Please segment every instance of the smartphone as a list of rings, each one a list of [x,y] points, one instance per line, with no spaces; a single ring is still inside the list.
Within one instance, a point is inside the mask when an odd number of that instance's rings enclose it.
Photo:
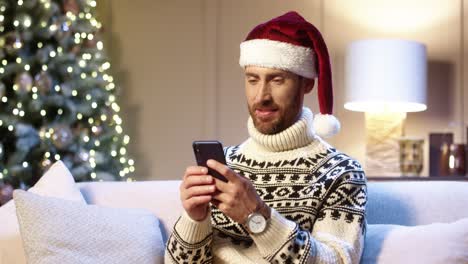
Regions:
[[[208,167],[206,163],[210,158],[226,165],[225,157],[223,148],[221,143],[218,141],[212,140],[214,141],[194,141],[192,145],[197,163],[198,167],[199,166],[207,167],[208,171],[208,174],[222,181],[227,182],[228,180],[222,175],[216,171]]]

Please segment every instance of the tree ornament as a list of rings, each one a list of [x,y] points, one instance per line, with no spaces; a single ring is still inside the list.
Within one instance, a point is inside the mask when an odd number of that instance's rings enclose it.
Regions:
[[[65,82],[60,85],[63,96],[64,95],[68,97],[71,97],[73,94],[73,90],[71,85],[69,84],[71,83]]]
[[[42,111],[43,105],[43,100],[39,99],[38,99],[31,101],[31,102],[29,106],[30,111],[36,113],[40,113],[41,109]]]
[[[53,47],[50,45],[46,45],[37,51],[36,56],[37,60],[42,64],[46,64],[49,60],[50,56],[49,56],[51,51],[53,51]]]
[[[62,150],[69,146],[72,142],[73,141],[73,137],[71,129],[69,127],[65,125],[58,125],[54,127],[54,131],[52,135],[52,141],[55,147],[56,146],[58,149]]]
[[[45,158],[41,161],[40,166],[43,172],[47,171],[50,167],[52,165],[52,161],[50,159],[46,158]]]
[[[14,85],[16,85],[19,92],[22,93],[26,93],[31,91],[33,83],[33,80],[29,72],[23,72],[16,76],[14,83]]]
[[[73,45],[70,49],[70,52],[76,56],[80,53],[81,49],[81,45],[78,45],[77,44]]]
[[[103,153],[100,151],[95,151],[94,157],[96,164],[102,164],[106,161],[104,153]]]
[[[13,186],[7,183],[0,183],[0,205],[2,205],[6,203],[10,200],[12,199],[13,192],[14,190]]]
[[[48,38],[49,38],[55,35],[58,30],[58,27],[56,23],[54,21],[51,26],[47,27]]]
[[[76,0],[63,0],[63,9],[64,13],[70,12],[75,15],[79,15],[78,14],[80,10],[79,6]]]
[[[4,156],[4,149],[3,144],[0,143],[0,160],[3,160]]]
[[[92,127],[92,133],[97,136],[100,136],[102,134],[103,130],[103,126],[100,124],[96,124],[96,125]]]
[[[70,23],[67,17],[65,16],[61,16],[56,20],[54,24],[56,29],[54,33],[55,38],[59,41],[61,41],[66,38],[70,37],[71,33],[70,27]]]
[[[52,87],[52,79],[49,73],[45,71],[42,71],[37,74],[36,73],[34,85],[35,84],[41,94],[44,95],[48,94],[51,91]]]
[[[84,43],[85,45],[85,47],[90,48],[97,48],[97,42],[98,42],[96,38],[94,38],[90,40],[88,39],[86,39]]]
[[[79,163],[86,162],[89,160],[90,155],[88,151],[82,148],[81,148],[77,154],[76,156],[77,160]]]
[[[40,137],[37,132],[36,128],[31,125],[32,124],[24,123],[17,123],[15,127],[15,135],[17,138],[15,146],[18,153],[18,151],[29,152],[35,147],[40,144]]]
[[[8,34],[7,32],[5,43],[5,47],[4,47],[7,54],[12,56],[16,55],[23,45],[23,43],[19,33],[15,32],[9,32]]]
[[[49,128],[45,126],[42,126],[39,130],[39,134],[41,139],[44,139],[46,132],[50,131],[49,130]]]

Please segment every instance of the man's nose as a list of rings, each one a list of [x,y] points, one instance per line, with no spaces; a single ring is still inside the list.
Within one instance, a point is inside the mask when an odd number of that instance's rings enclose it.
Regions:
[[[256,97],[256,101],[258,102],[269,101],[272,99],[271,94],[271,90],[267,82],[262,82],[259,89]]]

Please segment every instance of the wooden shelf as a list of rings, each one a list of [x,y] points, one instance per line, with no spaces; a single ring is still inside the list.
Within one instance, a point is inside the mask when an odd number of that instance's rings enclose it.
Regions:
[[[468,176],[432,176],[426,177],[428,176],[412,177],[408,177],[404,176],[398,177],[389,177],[371,176],[367,176],[367,180],[370,181],[468,181]]]

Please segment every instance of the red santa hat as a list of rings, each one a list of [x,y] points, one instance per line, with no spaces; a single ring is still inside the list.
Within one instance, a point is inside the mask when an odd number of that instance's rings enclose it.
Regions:
[[[245,40],[240,44],[240,57],[239,62],[242,67],[249,66],[258,66],[285,70],[310,79],[318,78],[318,97],[320,113],[315,116],[313,123],[314,130],[319,136],[328,137],[338,133],[340,126],[339,121],[332,115],[333,109],[333,94],[331,69],[329,56],[327,48],[321,34],[315,26],[308,22],[296,12],[289,12],[285,14],[257,26],[250,32]]]

